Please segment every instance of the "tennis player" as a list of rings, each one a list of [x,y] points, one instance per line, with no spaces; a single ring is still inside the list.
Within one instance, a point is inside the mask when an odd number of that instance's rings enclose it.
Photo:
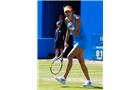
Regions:
[[[63,76],[59,77],[54,78],[59,82],[65,85],[66,84],[66,80],[73,63],[72,58],[76,56],[77,57],[80,64],[82,70],[87,80],[83,85],[84,86],[92,86],[92,83],[89,76],[87,67],[86,67],[84,59],[84,50],[87,46],[87,39],[82,27],[82,22],[80,18],[81,17],[75,14],[73,14],[73,9],[70,5],[66,5],[68,6],[63,7],[65,16],[66,16],[65,21],[67,28],[68,29],[66,33],[66,37],[64,42],[64,46],[67,47],[68,47],[68,44],[67,44],[70,34],[71,30],[73,34],[74,43],[73,41],[74,46],[72,50],[69,53],[67,57],[68,59],[68,63],[66,69],[66,70]]]

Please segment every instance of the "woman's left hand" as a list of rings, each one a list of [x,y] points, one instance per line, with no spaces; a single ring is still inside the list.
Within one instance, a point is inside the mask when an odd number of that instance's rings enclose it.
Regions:
[[[69,22],[68,25],[71,29],[72,27],[72,22]]]

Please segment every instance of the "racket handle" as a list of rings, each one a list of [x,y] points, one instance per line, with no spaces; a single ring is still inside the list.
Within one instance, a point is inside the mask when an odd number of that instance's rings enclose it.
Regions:
[[[67,48],[66,46],[63,51],[64,54]]]

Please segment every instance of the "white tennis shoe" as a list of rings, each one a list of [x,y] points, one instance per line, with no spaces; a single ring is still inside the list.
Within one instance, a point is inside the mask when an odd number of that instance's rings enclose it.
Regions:
[[[62,75],[61,77],[57,77],[55,78],[56,80],[64,85],[66,84],[66,80]]]
[[[90,81],[86,81],[84,85],[83,83],[83,87],[91,87],[92,86],[92,82]]]

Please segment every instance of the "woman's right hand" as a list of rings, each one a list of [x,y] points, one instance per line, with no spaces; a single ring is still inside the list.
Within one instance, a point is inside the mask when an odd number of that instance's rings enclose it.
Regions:
[[[64,43],[64,47],[68,47],[69,46],[65,41]]]

